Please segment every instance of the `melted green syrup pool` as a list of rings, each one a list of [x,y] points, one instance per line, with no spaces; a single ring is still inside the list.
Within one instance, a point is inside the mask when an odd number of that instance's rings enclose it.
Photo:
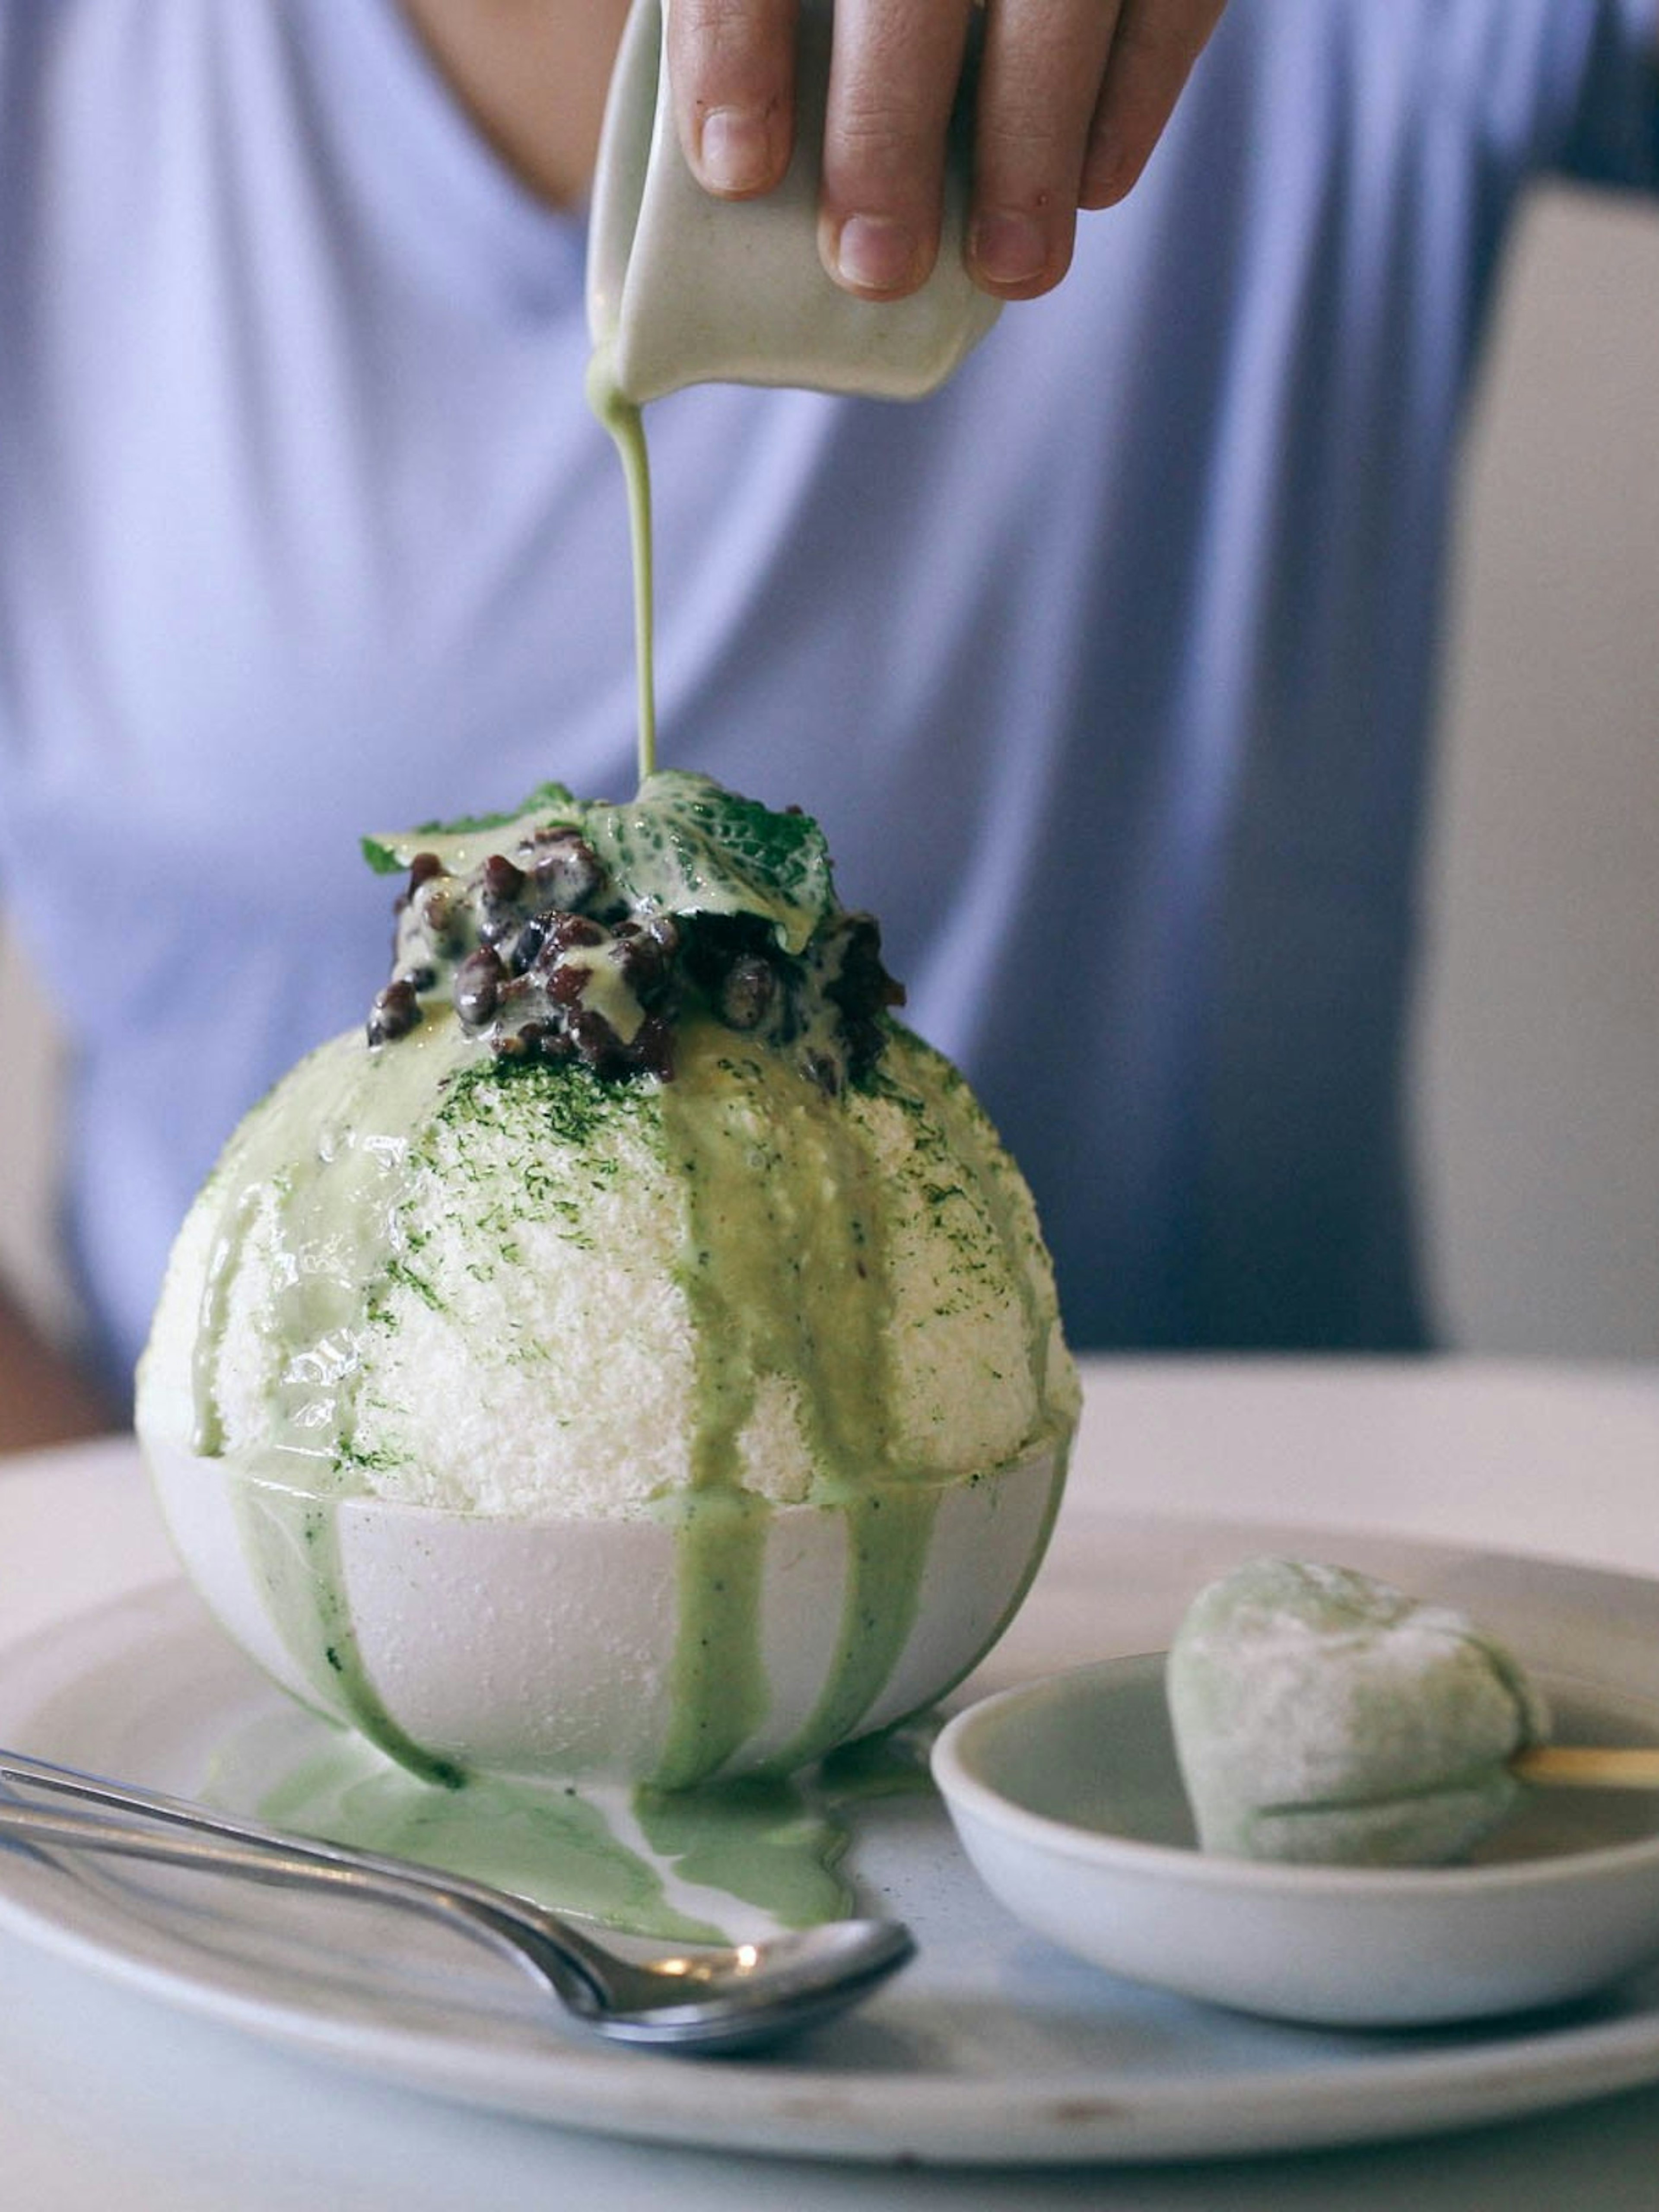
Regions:
[[[746,1778],[671,1793],[644,1787],[474,1777],[458,1788],[425,1780],[383,1756],[364,1739],[290,1711],[260,1717],[220,1750],[204,1793],[211,1801],[295,1832],[410,1860],[502,1887],[547,1906],[623,1932],[678,1942],[746,1941],[770,1929],[817,1924],[857,1909],[843,1866],[863,1804],[899,1793],[927,1793],[930,1727],[912,1723],[835,1753],[815,1768],[791,1778]]]

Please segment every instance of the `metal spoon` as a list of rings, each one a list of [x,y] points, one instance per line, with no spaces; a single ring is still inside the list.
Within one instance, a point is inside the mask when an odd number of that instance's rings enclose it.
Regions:
[[[860,2002],[914,1954],[914,1941],[901,1923],[848,1919],[735,1947],[696,1947],[639,1960],[624,1957],[586,1930],[522,1898],[462,1876],[210,1812],[201,1806],[0,1749],[0,1780],[138,1818],[113,1820],[99,1813],[38,1807],[0,1790],[0,1838],[47,1850],[85,1849],[245,1876],[268,1884],[335,1891],[414,1911],[441,1920],[512,1958],[597,2033],[617,2041],[689,2051],[726,2051],[770,2041],[827,2019]]]

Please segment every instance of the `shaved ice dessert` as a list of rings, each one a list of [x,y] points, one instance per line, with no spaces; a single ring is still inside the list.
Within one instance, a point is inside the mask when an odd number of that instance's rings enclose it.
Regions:
[[[322,1044],[247,1115],[180,1230],[139,1377],[138,1429],[180,1556],[228,1628],[284,1686],[421,1772],[592,1773],[679,1785],[712,1775],[793,1766],[933,1700],[976,1662],[1018,1606],[1046,1543],[1079,1401],[1029,1191],[960,1076],[899,1023],[873,920],[841,908],[817,825],[735,797],[700,775],[649,775],[630,804],[583,803],[548,785],[515,813],[368,842],[370,860],[401,875],[392,973],[361,1030]]]
[[[1462,1856],[1513,1810],[1522,1790],[1510,1762],[1548,1733],[1545,1705],[1510,1651],[1458,1610],[1416,1600],[1387,1583],[1346,1568],[1273,1558],[1254,1559],[1200,1591],[1185,1614],[1169,1655],[1166,1685],[1178,1759],[1203,1849],[1267,1860],[1372,1865],[1436,1864]]]

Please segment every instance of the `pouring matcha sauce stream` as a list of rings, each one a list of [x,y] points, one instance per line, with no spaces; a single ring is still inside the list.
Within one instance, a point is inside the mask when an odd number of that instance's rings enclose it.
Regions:
[[[702,1316],[698,1347],[706,1410],[696,1441],[696,1470],[682,1528],[684,1694],[680,1727],[664,1761],[666,1779],[701,1770],[736,1747],[763,1717],[765,1686],[757,1661],[744,1668],[743,1694],[721,1697],[713,1655],[750,1646],[767,1516],[757,1500],[720,1485],[720,1468],[732,1462],[743,1420],[753,1404],[753,1372],[823,1370],[798,1327],[787,1346],[767,1340],[797,1308],[787,1282],[772,1285],[775,1296],[731,1304],[711,1268],[714,1240],[699,1236],[693,1266]],[[913,1615],[933,1507],[928,1493],[894,1492],[884,1524],[871,1526],[881,1502],[851,1504],[849,1595],[836,1678],[802,1740],[836,1740],[874,1699],[902,1647]],[[618,449],[627,490],[634,583],[640,780],[642,787],[656,769],[653,558],[649,465],[641,409],[619,389],[608,344],[595,348],[587,374],[587,400]],[[699,1139],[694,1118],[682,1122],[688,1176],[708,1221],[748,1224],[745,1241],[752,1255],[805,1249],[836,1253],[845,1240],[869,1241],[879,1219],[867,1164],[848,1161],[860,1201],[851,1212],[821,1204],[799,1245],[778,1232],[769,1242],[756,1233],[781,1163],[741,1161],[730,1146]],[[882,1358],[881,1329],[872,1328],[871,1301],[844,1298],[831,1341],[842,1371],[871,1372]],[[863,1406],[864,1436],[818,1436],[820,1464],[854,1464],[861,1444],[884,1456],[876,1393]],[[867,1279],[867,1266],[855,1253],[843,1280]],[[813,1394],[812,1402],[836,1407],[837,1393]],[[818,1192],[837,1189],[837,1178],[819,1178]],[[799,1174],[789,1187],[799,1194],[810,1188]]]
[[[794,1767],[850,1734],[886,1683],[913,1626],[940,1484],[908,1474],[892,1457],[881,1172],[825,1086],[803,1080],[797,1060],[697,1018],[676,1036],[672,1079],[647,1086],[687,1194],[687,1231],[678,1279],[696,1324],[696,1367],[690,1486],[659,1508],[676,1528],[680,1603],[670,1735],[653,1783],[672,1790],[714,1775],[763,1721],[769,1698],[762,1654],[759,1593],[773,1506],[738,1479],[738,1443],[763,1375],[799,1381],[817,1474],[811,1502],[844,1516],[848,1562],[838,1644],[816,1712],[771,1764]],[[202,1297],[192,1377],[197,1450],[226,1453],[217,1360],[240,1263],[257,1230],[291,1255],[276,1300],[287,1361],[268,1382],[274,1446],[237,1455],[241,1534],[276,1628],[327,1714],[339,1714],[411,1776],[455,1788],[466,1778],[450,1761],[411,1741],[390,1717],[358,1651],[340,1556],[340,1507],[365,1489],[352,1430],[362,1325],[391,1279],[416,1275],[398,1206],[435,1088],[449,1116],[465,1113],[471,1075],[568,1087],[598,1080],[587,1067],[492,1066],[452,1006],[419,1003],[393,1048],[360,1050],[343,1098],[325,1048],[295,1071],[290,1112],[252,1123],[221,1162],[218,1232]],[[794,954],[817,942],[809,896],[793,877],[781,893],[747,881],[723,907],[687,837],[703,780],[656,773],[648,472],[640,410],[617,392],[602,353],[592,365],[589,397],[623,459],[634,548],[641,793],[630,807],[581,806],[550,786],[538,814],[415,834],[391,854],[395,866],[435,845],[456,878],[548,817],[574,819],[602,858],[633,872],[640,910],[670,915],[699,902],[743,918],[759,909]],[[745,1106],[782,1086],[796,1145],[758,1158]],[[617,1052],[645,1052],[650,1022],[605,968]],[[744,837],[777,837],[792,820],[751,808]],[[854,957],[846,932],[813,956],[847,967]],[[1025,1314],[1036,1372],[1042,1316]],[[803,1049],[825,1064],[825,1040],[810,1028]],[[317,1140],[295,1148],[294,1127],[309,1121]],[[605,950],[580,953],[598,978]],[[818,918],[833,910],[825,872]]]
[[[586,393],[591,408],[615,442],[623,466],[628,501],[635,606],[635,640],[638,696],[638,751],[640,781],[642,786],[656,771],[656,726],[654,669],[653,556],[648,453],[640,405],[624,397],[615,380],[609,345],[596,347],[587,372]]]

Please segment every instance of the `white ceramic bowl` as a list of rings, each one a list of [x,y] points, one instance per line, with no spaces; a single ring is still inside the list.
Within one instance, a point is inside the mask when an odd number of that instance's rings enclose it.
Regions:
[[[228,1632],[276,1681],[305,1703],[368,1734],[408,1763],[501,1773],[685,1781],[684,1759],[685,1656],[681,1643],[684,1555],[675,1529],[653,1519],[493,1518],[356,1497],[329,1504],[239,1475],[233,1466],[149,1437],[144,1446],[161,1508],[183,1565]],[[918,1586],[890,1610],[892,1651],[860,1704],[828,1703],[852,1679],[847,1663],[858,1524],[846,1510],[799,1504],[770,1510],[754,1606],[743,1616],[758,1632],[749,1684],[759,1692],[718,1770],[724,1774],[803,1762],[839,1741],[884,1727],[939,1698],[972,1667],[1010,1620],[1041,1560],[1063,1480],[1066,1452],[1056,1445],[979,1479],[939,1485]],[[718,1726],[727,1720],[717,1670],[744,1675],[717,1653],[715,1686],[700,1697]]]
[[[1246,2011],[1305,2021],[1365,2027],[1419,2025],[1531,2008],[1580,1996],[1659,1954],[1659,1796],[1536,1790],[1474,1863],[1446,1869],[1363,1869],[1272,1864],[1204,1854],[1196,1848],[1165,1710],[1162,1656],[1112,1661],[1003,1692],[955,1717],[937,1739],[933,1768],[968,1855],[991,1891],[1023,1922],[1055,1943],[1118,1974]],[[1659,1742],[1659,1705],[1533,1670],[1550,1701],[1561,1741]]]

